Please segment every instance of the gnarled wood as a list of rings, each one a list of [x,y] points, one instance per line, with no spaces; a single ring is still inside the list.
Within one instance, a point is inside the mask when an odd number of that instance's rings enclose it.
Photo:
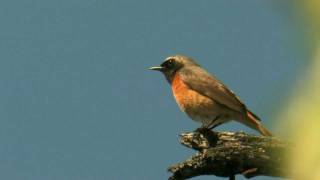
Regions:
[[[208,129],[199,129],[194,132],[180,134],[180,142],[185,146],[199,151],[196,154],[185,161],[169,167],[168,171],[172,172],[174,174],[168,179],[173,180],[180,180],[202,175],[214,175],[222,177],[231,177],[237,174],[241,174],[248,178],[262,175],[264,176],[285,177],[289,172],[281,166],[285,163],[287,151],[289,151],[292,146],[288,143],[280,140],[274,137],[269,137],[250,135],[240,132],[214,132]]]

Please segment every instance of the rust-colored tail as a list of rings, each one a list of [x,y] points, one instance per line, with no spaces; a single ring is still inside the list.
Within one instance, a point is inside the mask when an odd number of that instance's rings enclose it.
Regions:
[[[244,124],[246,124],[250,127],[260,132],[262,135],[267,136],[272,136],[271,132],[265,128],[263,126],[260,121],[261,121],[255,114],[248,110],[247,113],[247,120],[250,122],[246,123]]]

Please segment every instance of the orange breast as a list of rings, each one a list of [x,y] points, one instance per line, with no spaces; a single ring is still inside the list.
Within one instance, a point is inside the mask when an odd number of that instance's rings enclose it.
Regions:
[[[171,84],[174,97],[175,97],[177,103],[182,111],[183,111],[192,119],[196,121],[198,121],[204,124],[208,124],[212,123],[212,120],[221,115],[222,112],[224,111],[219,104],[218,104],[213,100],[191,89],[184,83],[179,75],[180,74],[176,74]]]
[[[191,89],[184,83],[179,75],[180,74],[176,74],[172,82],[172,88],[173,94],[178,104],[181,109],[182,110],[188,113],[200,113],[200,112],[208,109],[209,108],[211,109],[214,103],[212,100],[202,95]]]
[[[185,98],[192,94],[192,93],[189,89],[187,85],[182,81],[180,76],[177,73],[174,77],[171,85],[172,87],[173,94],[177,102],[181,109],[182,110],[184,111],[186,106],[191,102],[188,102],[188,98]]]

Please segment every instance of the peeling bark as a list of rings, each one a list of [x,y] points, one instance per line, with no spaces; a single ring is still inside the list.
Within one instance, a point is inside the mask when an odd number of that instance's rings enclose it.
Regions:
[[[280,140],[274,137],[269,137],[250,135],[240,132],[214,132],[208,129],[199,129],[194,132],[180,134],[180,144],[198,151],[197,153],[185,161],[169,167],[167,170],[174,174],[168,179],[173,180],[180,180],[202,175],[214,175],[222,177],[230,177],[231,180],[234,176],[234,175],[241,174],[247,178],[251,178],[257,176],[262,176],[285,177],[289,172],[282,166],[287,158],[286,156],[291,147],[289,143]]]

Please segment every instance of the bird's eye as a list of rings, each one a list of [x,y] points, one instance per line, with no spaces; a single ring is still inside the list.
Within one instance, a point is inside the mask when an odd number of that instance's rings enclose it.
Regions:
[[[168,69],[173,67],[175,62],[174,63],[174,59],[168,59],[170,60],[166,60],[161,66],[167,68],[168,68]]]

